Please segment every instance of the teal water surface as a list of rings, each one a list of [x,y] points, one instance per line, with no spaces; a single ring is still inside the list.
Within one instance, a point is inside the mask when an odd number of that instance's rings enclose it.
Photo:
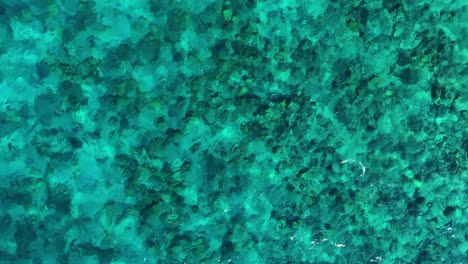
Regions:
[[[419,1],[361,0],[350,1],[260,0],[132,0],[110,1],[68,0],[54,1],[0,0],[0,263],[50,264],[127,263],[237,263],[241,264],[328,263],[468,263],[468,1],[452,0]]]

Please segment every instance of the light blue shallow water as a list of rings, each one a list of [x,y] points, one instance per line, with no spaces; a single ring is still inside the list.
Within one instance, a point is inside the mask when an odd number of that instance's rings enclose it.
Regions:
[[[148,0],[124,1],[5,1],[0,1],[0,263],[242,263],[468,263],[468,158],[468,1],[304,1],[300,0],[192,1]]]

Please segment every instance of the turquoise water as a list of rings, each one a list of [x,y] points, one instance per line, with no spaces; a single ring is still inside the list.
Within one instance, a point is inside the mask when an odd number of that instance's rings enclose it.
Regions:
[[[0,263],[244,263],[468,263],[468,1],[373,1],[277,0],[215,1],[140,0],[104,1],[68,0],[56,1],[0,0]]]

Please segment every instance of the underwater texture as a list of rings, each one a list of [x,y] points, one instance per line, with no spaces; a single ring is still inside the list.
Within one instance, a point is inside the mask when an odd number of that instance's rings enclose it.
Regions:
[[[286,263],[468,263],[468,0],[313,0],[94,0],[0,0],[0,264],[197,263],[281,264]]]

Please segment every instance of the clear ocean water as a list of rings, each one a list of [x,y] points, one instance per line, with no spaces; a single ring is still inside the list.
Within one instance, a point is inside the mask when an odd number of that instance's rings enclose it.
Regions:
[[[243,0],[39,0],[0,0],[0,264],[85,264],[232,263],[247,264],[354,263],[468,263],[468,1],[464,0],[349,0]]]

